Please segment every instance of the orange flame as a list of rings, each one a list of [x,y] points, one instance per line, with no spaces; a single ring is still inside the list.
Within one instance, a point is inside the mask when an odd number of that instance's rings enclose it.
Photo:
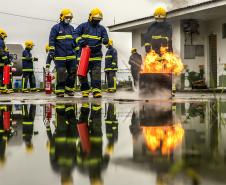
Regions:
[[[153,50],[148,53],[145,58],[142,72],[145,73],[172,73],[175,75],[180,75],[184,68],[181,60],[178,56],[171,52],[167,52],[167,47],[160,47],[161,57]]]
[[[162,155],[167,155],[172,153],[175,148],[181,144],[184,136],[184,130],[181,125],[182,124],[176,124],[172,126],[167,126],[147,127],[143,127],[143,133],[145,140],[147,146],[151,152],[156,153],[157,149],[159,149],[160,147]]]

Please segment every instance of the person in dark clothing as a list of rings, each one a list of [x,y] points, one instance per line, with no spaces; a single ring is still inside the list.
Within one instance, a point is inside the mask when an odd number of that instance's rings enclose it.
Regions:
[[[74,32],[74,28],[71,24],[73,17],[72,11],[68,9],[63,9],[60,14],[60,21],[59,23],[54,25],[51,29],[49,37],[49,52],[47,60],[46,67],[49,68],[50,66],[51,59],[54,61],[56,69],[56,77],[55,75],[56,80],[55,93],[58,97],[64,97],[65,92],[68,96],[74,96],[74,87],[75,83],[77,66],[76,53],[75,49],[77,46],[75,42],[75,38],[73,32]]]
[[[107,46],[106,46],[108,49],[106,53],[105,60],[105,72],[107,79],[108,87],[107,92],[114,93],[112,92],[116,92],[116,73],[118,69],[118,65],[117,64],[118,62],[117,51],[113,46],[113,40],[109,39],[109,42]]]
[[[34,67],[33,63],[34,61],[38,61],[38,58],[34,57],[34,58],[32,57],[31,50],[33,49],[34,45],[33,41],[29,40],[27,41],[25,41],[25,49],[22,54],[22,62],[23,70],[22,68],[23,73],[22,84],[22,92],[27,93],[29,92],[29,90],[38,92],[39,90],[36,89],[36,81],[34,73]],[[30,84],[30,89],[27,88],[28,80]]]
[[[88,21],[81,24],[75,29],[74,33],[76,40],[77,45],[81,48],[80,49],[78,53],[78,59],[77,59],[80,63],[80,59],[82,48],[86,47],[90,47],[91,51],[88,68],[88,72],[90,75],[91,80],[91,84],[89,84],[88,82],[88,78],[86,77],[81,77],[80,75],[79,79],[81,84],[82,97],[83,96],[84,98],[89,97],[89,94],[91,90],[94,98],[100,98],[102,97],[101,90],[101,63],[103,54],[102,51],[102,44],[107,45],[109,41],[107,32],[104,26],[101,25],[100,22],[103,18],[103,14],[101,10],[97,8],[91,10]]]
[[[173,51],[172,44],[172,27],[166,20],[166,18],[167,14],[165,9],[161,7],[157,8],[154,13],[155,21],[155,22],[150,25],[145,36],[145,45],[149,43],[151,45],[151,49],[153,50],[160,55],[161,55],[161,50],[160,52],[161,47],[165,47],[167,50],[167,51],[171,52]]]
[[[131,53],[132,53],[129,60],[129,64],[131,65],[131,73],[133,77],[134,82],[134,86],[137,87],[138,82],[139,78],[139,73],[141,69],[142,59],[141,55],[137,53],[137,49],[133,48],[132,47]]]

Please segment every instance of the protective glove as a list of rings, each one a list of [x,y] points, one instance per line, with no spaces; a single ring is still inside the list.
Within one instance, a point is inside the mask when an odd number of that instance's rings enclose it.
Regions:
[[[50,50],[49,53],[50,58],[53,59],[54,59],[55,55],[55,51],[54,50]]]
[[[80,45],[82,48],[87,46],[89,44],[85,41],[87,40],[82,40],[80,44]]]

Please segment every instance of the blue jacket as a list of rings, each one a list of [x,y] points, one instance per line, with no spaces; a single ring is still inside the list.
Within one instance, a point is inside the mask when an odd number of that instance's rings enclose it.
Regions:
[[[0,39],[0,67],[4,66],[4,64],[7,64],[8,58],[6,50],[6,48],[4,40],[1,38]]]
[[[33,70],[33,60],[32,55],[30,51],[31,50],[27,48],[23,51],[22,56],[22,67],[23,67],[22,71],[25,72],[32,72]]]
[[[117,62],[118,64],[117,50],[111,46],[110,45],[106,53],[105,58],[105,71],[116,71],[118,70],[118,66]]]
[[[50,51],[55,51],[54,61],[58,61],[75,60],[76,58],[75,47],[76,49],[75,37],[73,36],[74,28],[74,27],[68,24],[63,23],[65,22],[60,22],[52,27],[49,38],[49,41]]]
[[[105,44],[109,43],[108,42],[108,35],[106,29],[101,25],[100,24],[96,25],[93,24],[89,21],[79,25],[75,30],[74,33],[75,39],[76,37],[76,42],[80,48],[82,48],[81,46],[85,43],[91,48],[91,52],[90,61],[101,61],[102,59],[103,54],[102,51],[102,43]],[[78,56],[80,56],[81,51],[80,49]]]

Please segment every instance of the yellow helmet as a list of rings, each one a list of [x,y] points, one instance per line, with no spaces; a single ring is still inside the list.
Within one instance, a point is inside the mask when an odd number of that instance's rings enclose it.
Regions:
[[[71,17],[72,20],[73,16],[73,15],[71,10],[69,9],[63,9],[60,14],[60,21],[62,21],[66,18],[64,17]]]
[[[34,42],[32,40],[28,40],[26,41],[25,42],[25,46],[26,48],[30,48],[30,49],[34,46]]]
[[[103,15],[102,11],[98,8],[93,8],[95,9],[92,9],[89,15],[89,19],[90,21],[95,20],[102,20],[103,19]]]
[[[159,7],[155,9],[154,16],[156,18],[166,18],[167,14],[166,9],[162,7]]]
[[[33,152],[34,148],[33,149],[33,144],[27,144],[26,147],[26,152],[29,154]]]
[[[5,52],[9,52],[9,50],[6,46],[4,49]]]
[[[137,49],[136,48],[132,48],[131,51],[131,53],[137,52]]]
[[[5,32],[6,31],[0,28],[0,36],[3,40],[4,39],[7,37],[7,33]]]
[[[113,44],[113,40],[111,39],[109,39],[108,45],[112,46]]]
[[[45,48],[46,52],[47,53],[48,53],[50,49],[49,44],[46,44]]]

